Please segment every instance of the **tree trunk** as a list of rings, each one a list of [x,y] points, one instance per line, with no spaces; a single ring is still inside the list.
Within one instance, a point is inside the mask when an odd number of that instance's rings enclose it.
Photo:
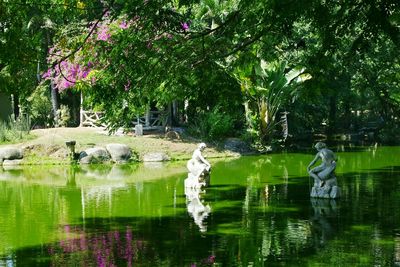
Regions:
[[[18,119],[20,115],[19,102],[19,95],[16,93],[14,93],[13,96],[13,107],[14,119],[16,120]]]
[[[67,90],[68,99],[68,103],[70,108],[70,113],[72,120],[72,126],[78,126],[80,123],[80,93],[73,92],[72,90]]]
[[[54,122],[55,126],[58,126],[59,122],[58,109],[59,111],[59,93],[57,89],[54,85],[53,82],[50,82],[51,97],[52,109],[54,118]]]

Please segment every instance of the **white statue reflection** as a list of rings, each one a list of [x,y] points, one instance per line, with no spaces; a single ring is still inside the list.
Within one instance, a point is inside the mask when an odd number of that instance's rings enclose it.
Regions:
[[[208,216],[211,211],[211,206],[210,208],[209,204],[204,205],[202,199],[201,201],[200,194],[205,192],[200,189],[201,188],[195,188],[185,187],[186,202],[187,206],[187,210],[191,217],[193,217],[195,224],[198,225],[200,232],[204,233],[205,232],[207,231],[207,226],[205,222],[204,221]]]
[[[210,182],[210,177],[211,165],[205,158],[202,153],[206,147],[206,143],[200,143],[195,151],[193,152],[192,157],[187,163],[187,168],[189,172],[188,177],[185,181],[185,188],[200,188],[203,186],[208,186]]]

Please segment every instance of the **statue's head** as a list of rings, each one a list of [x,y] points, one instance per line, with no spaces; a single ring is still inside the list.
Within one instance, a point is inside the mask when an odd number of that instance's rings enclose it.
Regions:
[[[326,144],[322,142],[317,142],[314,147],[318,150],[318,151],[324,148],[326,148]]]
[[[206,144],[204,143],[200,143],[199,145],[198,143],[198,147],[200,150],[204,150],[206,148]]]

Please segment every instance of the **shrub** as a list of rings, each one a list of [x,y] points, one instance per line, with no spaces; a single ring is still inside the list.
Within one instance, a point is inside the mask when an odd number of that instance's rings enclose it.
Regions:
[[[381,143],[391,145],[399,145],[400,135],[398,131],[398,125],[392,123],[387,125],[381,129],[380,130],[377,137],[378,137],[378,139]]]
[[[208,141],[220,140],[227,136],[231,136],[234,130],[234,118],[229,114],[220,111],[220,107],[216,106],[213,110],[204,112],[199,112],[197,116],[191,122],[188,127],[188,133],[192,135]]]
[[[48,127],[53,126],[54,121],[51,101],[50,98],[50,93],[47,85],[39,85],[36,89],[28,99],[29,108],[26,109],[29,113],[32,123],[33,127]]]
[[[63,127],[68,127],[71,122],[70,110],[68,106],[64,105],[61,105],[59,110],[58,111],[58,118],[59,118],[58,122],[58,126]]]
[[[0,121],[0,143],[3,143],[14,142],[18,140],[24,139],[29,133],[31,124],[30,121],[29,117],[25,116],[22,116],[16,120],[14,120],[11,118],[7,121]]]

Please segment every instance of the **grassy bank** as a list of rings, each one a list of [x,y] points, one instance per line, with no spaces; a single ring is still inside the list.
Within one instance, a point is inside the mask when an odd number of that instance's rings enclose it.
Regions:
[[[139,157],[140,161],[146,153],[153,152],[163,152],[169,155],[172,160],[186,160],[190,158],[192,153],[200,140],[188,139],[183,138],[178,140],[170,140],[165,138],[163,134],[149,134],[139,137],[126,135],[122,136],[109,135],[100,128],[60,128],[40,129],[31,131],[29,139],[15,144],[0,144],[0,147],[9,146],[16,146],[24,149],[24,164],[64,164],[69,163],[68,154],[68,150],[65,144],[66,141],[76,140],[76,153],[91,147],[100,146],[104,146],[111,143],[119,143],[128,145]],[[216,147],[209,146],[204,153],[209,158],[219,158],[237,156],[237,154],[225,150],[221,150]]]

